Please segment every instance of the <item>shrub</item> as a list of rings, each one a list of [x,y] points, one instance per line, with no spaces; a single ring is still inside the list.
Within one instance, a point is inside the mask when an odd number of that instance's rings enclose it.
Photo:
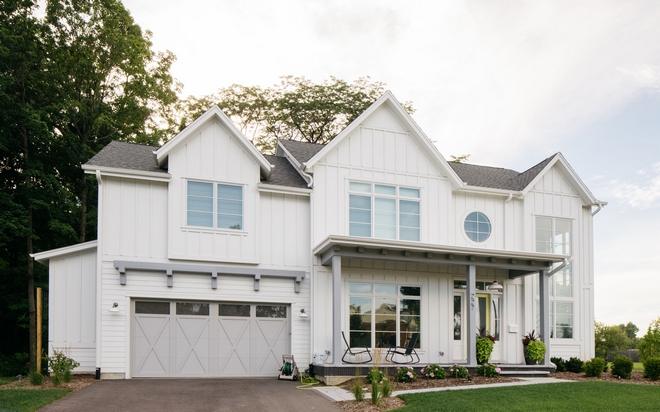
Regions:
[[[601,358],[593,358],[593,359],[584,363],[583,368],[586,376],[591,377],[600,377],[605,367],[606,361]]]
[[[446,375],[444,370],[443,368],[436,364],[431,364],[422,369],[421,372],[425,377],[432,379],[444,379]]]
[[[31,372],[29,375],[29,380],[32,385],[38,386],[42,385],[43,381],[43,377],[40,373],[35,371],[36,372]]]
[[[62,382],[70,382],[72,377],[72,371],[81,364],[70,358],[62,351],[54,350],[53,356],[47,358],[50,368],[53,372],[52,381],[55,386],[59,386]]]
[[[482,365],[477,367],[476,369],[476,373],[483,376],[488,377],[496,377],[500,375],[501,369],[495,365],[491,364],[484,364]]]
[[[644,368],[644,376],[653,380],[658,380],[660,377],[660,357],[651,358],[647,359],[643,362]]]
[[[643,362],[647,359],[660,357],[660,318],[658,318],[649,325],[646,335],[641,338],[637,346],[640,358]]]
[[[416,373],[412,367],[411,366],[407,366],[407,367],[400,368],[397,370],[396,379],[397,382],[412,382],[414,381],[416,377]]]
[[[582,360],[576,357],[572,357],[565,363],[566,369],[566,371],[576,373],[580,373],[582,372],[583,362]]]
[[[493,350],[494,342],[488,337],[481,337],[476,340],[476,348],[477,362],[482,363],[487,362]]]
[[[381,388],[379,381],[373,380],[371,384],[372,389],[371,392],[371,401],[373,405],[378,406],[379,406],[382,397],[382,393]]]
[[[526,357],[534,361],[539,362],[543,361],[545,354],[546,350],[546,346],[541,340],[536,340],[529,343],[526,348]]]
[[[16,353],[12,356],[6,356],[0,353],[0,376],[7,376],[28,375],[29,371],[29,354],[21,352],[22,353]]]
[[[559,372],[565,372],[566,370],[566,362],[560,357],[551,357],[551,362],[555,364],[556,366],[556,371]]]
[[[384,372],[377,368],[378,367],[375,367],[371,368],[366,377],[367,383],[372,384],[374,381],[378,383],[382,382],[384,378]]]
[[[457,365],[459,364],[455,364],[449,369],[449,373],[450,377],[455,378],[467,378],[469,374],[467,368]]]
[[[384,379],[381,388],[382,397],[385,398],[390,398],[393,390],[390,382],[389,379]]]
[[[364,400],[364,390],[362,386],[362,382],[361,378],[356,378],[351,388],[351,391],[354,396],[356,401],[360,402]]]
[[[634,364],[633,361],[626,357],[620,356],[616,356],[612,365],[612,369],[611,374],[615,376],[619,376],[621,378],[627,379],[631,377],[632,372]]]

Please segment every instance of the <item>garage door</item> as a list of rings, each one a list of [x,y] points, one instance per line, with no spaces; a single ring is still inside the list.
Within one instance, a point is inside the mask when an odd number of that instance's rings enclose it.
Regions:
[[[131,363],[132,377],[227,377],[250,376],[276,376],[281,365],[282,354],[290,352],[289,309],[287,305],[275,304],[188,302],[165,302],[136,300],[133,305]]]

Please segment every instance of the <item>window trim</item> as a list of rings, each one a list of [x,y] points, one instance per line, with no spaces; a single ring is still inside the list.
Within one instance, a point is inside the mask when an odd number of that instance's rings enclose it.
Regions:
[[[493,239],[493,224],[491,218],[487,214],[479,210],[471,210],[466,213],[463,217],[461,222],[462,232],[468,241],[476,245],[483,245],[487,243]],[[467,220],[468,216],[474,213],[480,214],[485,217],[488,221],[489,226],[489,230],[487,238],[483,241],[473,240],[470,236],[465,228],[465,224]],[[479,233],[478,231],[473,233]]]
[[[245,197],[247,184],[241,183],[195,178],[183,177],[182,216],[182,221],[181,230],[186,232],[226,233],[247,235],[248,231],[245,229],[246,225],[246,201]],[[213,190],[213,199],[212,203],[213,209],[213,226],[211,227],[188,225],[188,182],[195,182],[212,184]],[[217,227],[218,192],[217,187],[219,185],[241,187],[241,221],[242,225],[241,229],[221,228]]]
[[[346,232],[349,236],[360,237],[366,236],[351,235],[351,206],[350,204],[351,196],[361,196],[370,198],[370,236],[367,238],[399,241],[422,242],[423,217],[422,208],[422,188],[411,185],[402,185],[394,183],[389,183],[351,179],[346,179],[346,207],[347,213],[346,226]],[[375,198],[391,199],[395,200],[395,238],[376,237],[376,213]],[[419,225],[417,228],[419,236],[417,240],[401,239],[401,228],[416,229],[411,227],[401,225],[401,218],[402,214],[400,206],[401,201],[417,202],[419,206]],[[350,185],[352,183],[364,184],[370,185],[371,189],[369,193],[351,190]],[[376,192],[376,186],[387,186],[395,188],[395,195],[380,194]],[[401,188],[416,190],[420,193],[418,198],[407,197],[400,194]],[[408,216],[408,213],[403,214]]]

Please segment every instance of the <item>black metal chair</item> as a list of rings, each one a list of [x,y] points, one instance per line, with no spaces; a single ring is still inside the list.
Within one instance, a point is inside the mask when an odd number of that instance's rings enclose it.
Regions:
[[[372,361],[372,357],[368,347],[363,350],[356,351],[351,348],[349,343],[346,338],[344,333],[342,330],[342,336],[347,348],[342,358],[342,362],[350,364],[362,364],[367,363]],[[354,361],[347,361],[345,358],[349,355],[355,357],[362,354],[365,353],[368,355],[369,359],[365,361],[356,362]]]
[[[420,362],[420,359],[414,347],[419,339],[419,333],[417,332],[412,334],[411,338],[408,343],[407,347],[402,347],[391,345],[386,355],[385,360],[397,364],[415,364]],[[405,362],[402,362],[395,360],[395,355],[399,355],[405,357]]]

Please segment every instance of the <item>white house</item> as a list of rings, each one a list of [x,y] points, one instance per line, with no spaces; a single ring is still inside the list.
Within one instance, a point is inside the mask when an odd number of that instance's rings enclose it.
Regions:
[[[98,180],[98,240],[34,255],[39,262],[50,265],[49,310],[49,351],[65,348],[85,372],[100,371],[101,378],[164,377],[276,376],[283,354],[293,353],[299,366],[315,362],[314,372],[321,376],[342,375],[343,331],[352,347],[386,347],[392,342],[405,346],[414,332],[420,332],[416,350],[423,363],[476,365],[475,332],[481,325],[497,338],[491,361],[505,365],[524,364],[521,337],[535,328],[550,346],[545,362],[552,356],[590,358],[594,355],[593,252],[593,217],[602,207],[559,152],[521,173],[513,170],[447,162],[389,91],[327,145],[279,140],[275,156],[262,155],[216,106],[208,111],[161,148],[114,141],[82,167]]]

